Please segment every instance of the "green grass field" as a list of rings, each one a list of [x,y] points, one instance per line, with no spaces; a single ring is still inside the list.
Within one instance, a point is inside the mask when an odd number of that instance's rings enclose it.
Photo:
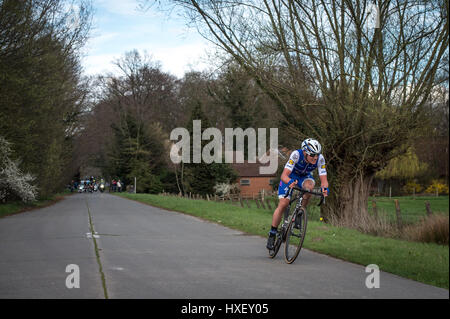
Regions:
[[[369,212],[372,212],[372,201],[375,200],[377,206],[378,214],[387,216],[392,223],[396,223],[396,212],[394,200],[398,198],[403,222],[406,224],[416,223],[426,216],[426,210],[425,203],[429,202],[433,214],[440,214],[449,215],[449,196],[441,196],[437,197],[433,196],[417,196],[415,197],[409,196],[403,197],[369,197],[368,204]],[[309,219],[312,220],[319,221],[320,217],[320,209],[315,204],[318,200],[313,198],[311,201],[311,205],[308,206]],[[266,210],[272,212],[276,206],[276,198],[269,198],[270,208],[269,210],[266,202]],[[253,209],[257,209],[257,206],[254,200],[244,201],[244,207],[248,207],[248,205]],[[237,201],[235,205],[240,205]]]
[[[384,271],[432,285],[449,289],[449,246],[411,242],[374,236],[363,234],[355,230],[335,227],[310,219],[308,223],[307,235],[304,244],[305,248],[341,259],[363,265],[376,264]],[[265,240],[271,223],[272,211],[266,209],[244,208],[226,203],[209,202],[204,200],[193,200],[168,196],[162,196],[146,194],[129,194],[121,193],[120,196],[155,206],[188,214],[248,233],[262,236],[260,245],[265,245]]]
[[[411,224],[419,221],[426,216],[426,208],[425,203],[429,202],[433,214],[442,214],[449,215],[449,196],[441,196],[437,197],[433,196],[407,196],[403,197],[369,197],[369,211],[372,211],[372,201],[375,200],[378,212],[384,214],[390,218],[388,219],[394,222],[396,219],[395,199],[399,200],[399,205],[403,222]]]

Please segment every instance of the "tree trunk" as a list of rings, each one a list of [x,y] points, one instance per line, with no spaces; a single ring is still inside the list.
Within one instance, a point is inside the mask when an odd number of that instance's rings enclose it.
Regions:
[[[331,189],[330,196],[326,199],[326,203],[322,207],[321,213],[326,221],[339,223],[341,225],[349,227],[354,227],[367,218],[368,214],[368,200],[370,188],[373,180],[374,174],[370,174],[353,176],[336,176],[333,180],[346,181],[348,182],[335,187],[331,184]]]

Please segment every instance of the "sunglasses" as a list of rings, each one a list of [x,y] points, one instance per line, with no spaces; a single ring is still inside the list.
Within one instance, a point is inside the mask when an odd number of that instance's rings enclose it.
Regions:
[[[317,157],[320,155],[318,154],[312,154],[314,155],[308,154],[309,156],[315,158],[313,157]]]

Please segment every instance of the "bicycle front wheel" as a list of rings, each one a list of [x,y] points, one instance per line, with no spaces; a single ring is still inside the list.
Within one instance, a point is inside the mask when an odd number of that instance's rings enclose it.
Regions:
[[[294,213],[289,223],[287,230],[285,248],[285,261],[289,264],[293,263],[296,259],[302,247],[304,239],[306,234],[307,222],[307,215],[305,210],[300,209]],[[297,217],[297,224],[295,221]]]

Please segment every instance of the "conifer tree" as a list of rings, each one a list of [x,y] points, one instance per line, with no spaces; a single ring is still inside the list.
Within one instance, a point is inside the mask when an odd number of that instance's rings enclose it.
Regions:
[[[185,176],[183,177],[185,191],[203,195],[206,194],[210,194],[214,193],[214,186],[218,183],[233,183],[237,176],[230,165],[225,163],[213,163],[215,162],[209,164],[202,161],[201,163],[194,163],[184,163]],[[201,120],[202,133],[206,128],[210,127],[210,123],[203,111],[201,102],[197,100],[194,105],[189,122],[187,124],[187,128],[190,134],[191,146],[191,154],[193,154],[193,120]],[[201,140],[201,150],[209,142]]]

